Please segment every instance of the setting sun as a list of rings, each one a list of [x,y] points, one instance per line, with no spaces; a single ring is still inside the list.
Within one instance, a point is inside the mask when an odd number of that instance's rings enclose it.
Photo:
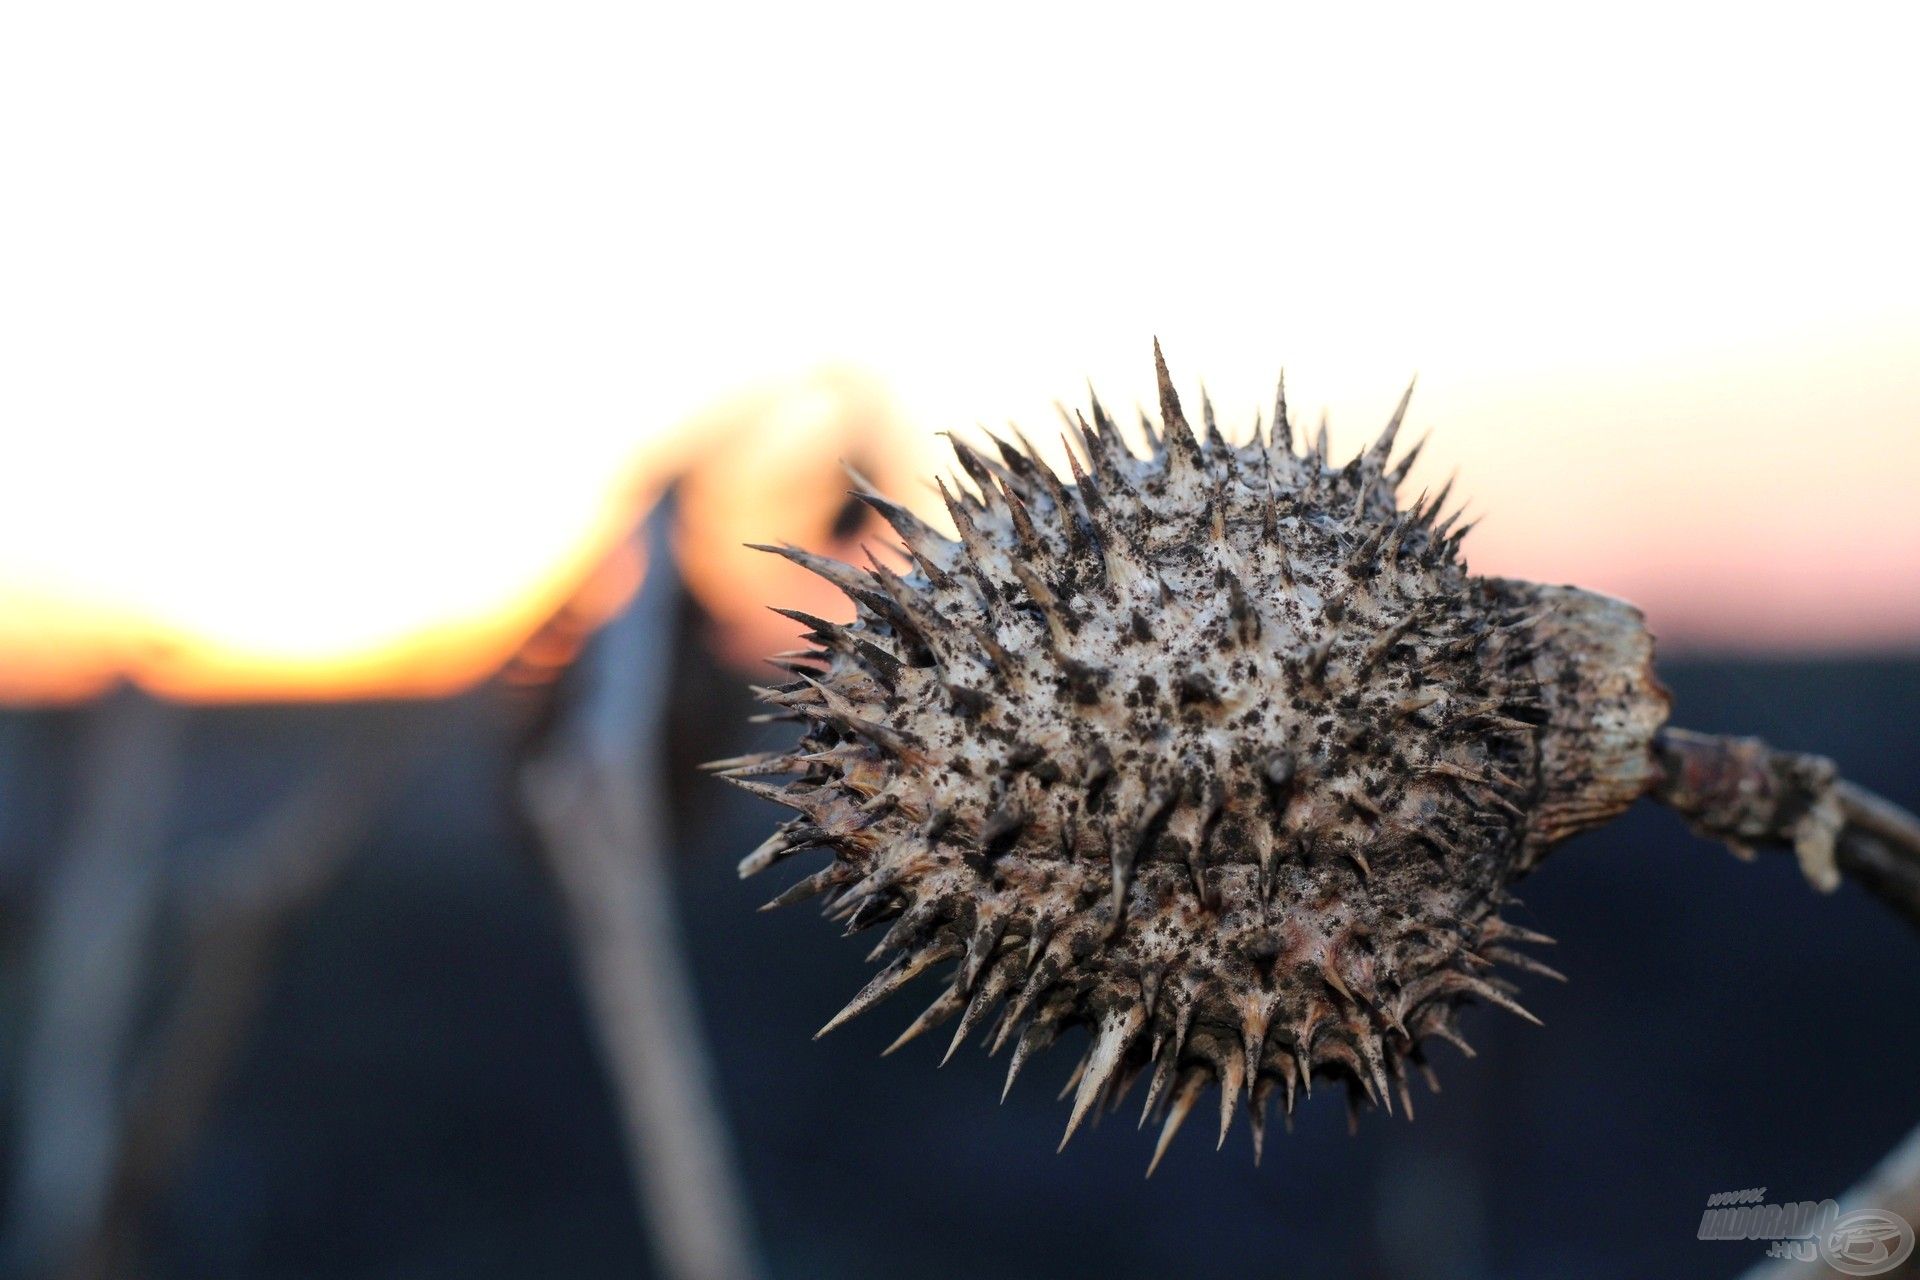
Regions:
[[[1,406],[11,447],[0,500],[0,697],[74,697],[121,673],[182,697],[230,698],[442,693],[490,672],[586,578],[652,488],[711,444],[713,405],[835,366],[864,370],[913,430],[902,450],[928,470],[931,432],[1014,421],[1042,436],[1089,376],[1111,402],[1146,400],[1152,335],[1237,425],[1266,400],[1283,361],[1295,405],[1330,410],[1336,448],[1356,448],[1418,370],[1412,429],[1436,432],[1413,486],[1453,470],[1487,521],[1467,548],[1476,569],[1578,581],[1640,600],[1665,638],[1738,647],[1909,646],[1919,640],[1920,260],[1912,236],[1913,39],[1913,9],[1799,19],[1612,7],[1601,21],[1554,9],[1409,10],[1384,23],[1355,11],[1163,23],[1096,7],[974,9],[939,19],[884,6],[766,12],[589,10],[534,26],[503,10],[348,5],[300,15],[233,4],[125,11],[104,27],[59,6],[0,19],[0,151],[17,193],[0,259]],[[243,31],[255,58],[222,59],[214,30]]]

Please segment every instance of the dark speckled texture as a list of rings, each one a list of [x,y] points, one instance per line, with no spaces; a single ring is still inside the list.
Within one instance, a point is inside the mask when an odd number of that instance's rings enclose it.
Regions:
[[[858,615],[845,627],[797,613],[814,648],[784,662],[794,679],[758,694],[805,728],[770,751],[715,762],[721,776],[796,813],[740,864],[743,877],[778,867],[775,906],[820,899],[830,920],[872,934],[876,972],[830,1021],[828,1031],[913,984],[924,1007],[899,1043],[952,1022],[951,1040],[1010,1046],[1009,1083],[1036,1054],[1085,1027],[1066,1137],[1092,1113],[1136,1106],[1160,1126],[1154,1161],[1211,1091],[1224,1135],[1241,1102],[1256,1149],[1270,1108],[1287,1115],[1314,1081],[1345,1091],[1353,1110],[1411,1108],[1438,1044],[1469,1052],[1455,1014],[1467,1002],[1527,1017],[1516,976],[1559,977],[1527,950],[1551,940],[1499,914],[1507,889],[1554,843],[1623,812],[1653,781],[1651,742],[1667,713],[1642,616],[1628,605],[1576,589],[1471,577],[1446,491],[1399,507],[1393,445],[1407,401],[1375,442],[1346,462],[1328,459],[1325,434],[1296,452],[1281,392],[1272,429],[1223,437],[1208,406],[1194,431],[1156,346],[1162,422],[1143,456],[1128,448],[1097,400],[1074,424],[1079,453],[1063,480],[1025,445],[1000,441],[995,460],[956,441],[954,488],[939,482],[956,539],[874,492],[865,496],[900,535],[906,575],[781,551],[847,593]]]

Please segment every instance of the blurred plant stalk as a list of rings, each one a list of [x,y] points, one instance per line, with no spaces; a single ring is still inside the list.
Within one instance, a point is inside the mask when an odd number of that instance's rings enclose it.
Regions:
[[[669,493],[642,526],[647,569],[641,590],[593,638],[561,682],[557,714],[522,766],[523,792],[540,851],[557,888],[597,1037],[615,1087],[640,1207],[661,1272],[672,1280],[755,1280],[761,1273],[746,1203],[685,964],[663,837],[659,754],[681,591],[669,534],[676,504]]]
[[[6,1232],[8,1274],[39,1275],[62,1263],[95,1226],[102,1210],[120,1117],[122,1081],[148,975],[152,936],[164,894],[168,820],[178,783],[185,711],[125,685],[95,706],[78,762],[83,789],[76,805],[71,832],[53,862],[40,899],[40,925],[32,946],[31,1009],[19,1080],[20,1113],[12,1163],[10,1204]]]
[[[147,1231],[155,1207],[176,1183],[247,1043],[286,946],[308,916],[337,884],[381,812],[458,720],[464,704],[439,703],[422,708],[394,707],[332,746],[324,763],[257,822],[210,852],[208,864],[221,872],[186,904],[188,937],[182,974],[166,999],[133,1078],[86,1238],[64,1273],[69,1280],[104,1280],[138,1274]]]

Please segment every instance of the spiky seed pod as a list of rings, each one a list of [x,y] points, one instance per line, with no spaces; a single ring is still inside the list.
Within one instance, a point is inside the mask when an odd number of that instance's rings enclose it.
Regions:
[[[1625,604],[1574,589],[1471,577],[1457,555],[1464,528],[1438,497],[1402,510],[1394,492],[1407,467],[1389,460],[1407,400],[1372,446],[1340,467],[1327,461],[1324,437],[1297,453],[1281,388],[1269,434],[1235,444],[1189,426],[1156,345],[1162,422],[1145,459],[1131,453],[1100,404],[1073,422],[1073,476],[1061,480],[1024,444],[997,443],[997,458],[954,444],[973,493],[941,485],[958,541],[863,486],[862,495],[902,538],[912,571],[852,567],[783,549],[852,596],[858,618],[844,627],[808,617],[811,665],[761,696],[806,728],[793,750],[719,763],[725,777],[800,813],[740,865],[749,876],[803,850],[828,850],[832,860],[773,900],[780,905],[819,895],[850,931],[887,926],[873,957],[885,966],[824,1029],[832,1029],[928,971],[942,972],[940,993],[895,1045],[957,1018],[951,1050],[990,1020],[990,1046],[1014,1045],[1008,1085],[1031,1055],[1078,1026],[1090,1029],[1066,1132],[1146,1079],[1146,1116],[1165,1111],[1161,1151],[1209,1082],[1220,1086],[1222,1137],[1243,1091],[1256,1129],[1275,1091],[1289,1111],[1316,1076],[1344,1081],[1353,1105],[1411,1106],[1406,1077],[1436,1038],[1467,1048],[1455,1025],[1459,1006],[1478,1000],[1529,1018],[1498,966],[1559,977],[1515,946],[1549,940],[1499,918],[1508,889],[1555,841],[1614,816],[1654,783],[1649,745],[1668,711],[1640,614]]]

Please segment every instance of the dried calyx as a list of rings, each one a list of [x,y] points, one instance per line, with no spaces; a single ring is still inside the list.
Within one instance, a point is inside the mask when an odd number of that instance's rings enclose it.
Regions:
[[[725,777],[798,813],[740,865],[744,877],[812,849],[831,857],[768,905],[819,897],[850,932],[879,927],[879,971],[823,1033],[930,971],[943,975],[937,996],[894,1045],[956,1020],[949,1052],[983,1026],[990,1049],[1012,1045],[1008,1087],[1030,1056],[1078,1026],[1090,1029],[1066,1132],[1145,1081],[1143,1119],[1165,1113],[1158,1155],[1209,1085],[1218,1085],[1221,1137],[1244,1094],[1256,1135],[1275,1094],[1288,1111],[1317,1079],[1343,1083],[1351,1106],[1413,1107],[1407,1080],[1439,1039],[1470,1052],[1456,1025],[1463,1004],[1486,1003],[1529,1018],[1506,971],[1560,976],[1521,948],[1551,941],[1501,916],[1510,888],[1556,841],[1609,819],[1664,779],[1656,744],[1669,704],[1651,669],[1651,640],[1636,609],[1577,589],[1469,576],[1458,550],[1467,529],[1444,489],[1402,508],[1396,492],[1418,449],[1393,457],[1406,399],[1374,443],[1340,466],[1327,457],[1325,429],[1297,444],[1281,387],[1271,419],[1238,444],[1222,436],[1203,397],[1198,431],[1188,421],[1156,346],[1162,419],[1137,457],[1098,402],[1069,422],[1070,477],[1056,475],[1025,440],[995,441],[992,456],[953,443],[966,484],[939,485],[957,540],[862,484],[860,494],[900,535],[908,568],[842,565],[794,548],[771,548],[834,582],[857,606],[847,626],[793,612],[815,647],[781,658],[795,679],[760,695],[805,730],[794,747],[715,764]]]

